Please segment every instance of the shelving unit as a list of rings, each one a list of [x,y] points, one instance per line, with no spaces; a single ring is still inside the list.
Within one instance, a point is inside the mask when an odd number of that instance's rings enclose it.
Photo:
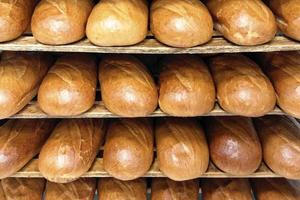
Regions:
[[[138,44],[133,46],[123,47],[98,47],[92,44],[86,39],[72,44],[66,45],[55,46],[45,45],[39,43],[31,36],[23,36],[16,40],[9,42],[4,43],[0,43],[0,51],[26,51],[61,52],[75,52],[98,53],[115,53],[138,54],[199,54],[222,53],[252,52],[262,52],[283,51],[300,50],[300,43],[289,39],[281,35],[277,35],[274,40],[266,44],[257,46],[241,46],[235,45],[231,43],[226,40],[221,36],[216,35],[210,42],[204,45],[199,46],[191,48],[178,48],[170,47],[160,43],[151,36],[147,37],[144,41]]]
[[[245,178],[250,177],[254,178],[275,177],[280,177],[271,171],[266,165],[262,163],[262,164],[256,172],[250,175],[246,176],[233,176],[229,174],[223,172],[219,170],[211,163],[210,163],[209,167],[206,173],[205,173],[200,177],[203,178],[226,178],[230,177],[241,178],[241,177]],[[38,159],[34,159],[28,163],[25,167],[14,175],[11,177],[33,178],[38,178],[42,177],[42,176],[38,169]],[[104,170],[103,163],[103,159],[101,158],[97,158],[94,163],[90,170],[81,177],[110,177],[110,175]],[[143,176],[145,177],[165,177],[165,175],[159,170],[157,160],[155,160],[152,165],[148,172]]]
[[[0,98],[2,108],[2,131],[0,162],[1,160],[0,200],[21,198],[32,199],[122,199],[193,199],[204,200],[217,198],[226,199],[244,198],[256,200],[263,196],[271,199],[298,198],[298,193],[293,191],[300,188],[300,178],[295,170],[298,163],[300,123],[297,106],[298,69],[292,68],[300,64],[295,54],[264,54],[269,52],[300,51],[300,41],[295,31],[300,24],[293,19],[300,9],[291,9],[300,3],[288,4],[280,2],[248,2],[244,5],[242,1],[224,3],[200,1],[157,2],[151,0],[115,2],[96,0],[85,2],[50,2],[39,0],[8,1],[1,6],[0,22],[2,33],[0,43],[0,56],[2,71]],[[173,116],[164,112],[168,110],[183,114],[208,108],[214,107],[210,112],[194,116]],[[152,113],[132,121],[112,112],[134,114],[147,112],[149,108]],[[245,113],[261,113],[265,115],[286,116],[282,117],[246,117]],[[96,46],[92,42],[100,44],[135,44],[128,46]],[[181,46],[191,46],[199,43],[203,45],[186,48],[178,48],[166,45]],[[169,180],[176,177],[190,181],[176,182]],[[254,172],[246,175],[234,175],[221,170],[237,174],[249,171]],[[65,116],[50,115],[42,110],[58,114],[64,112]],[[267,41],[271,42],[253,46],[242,46],[242,44],[259,44]],[[280,25],[281,21],[288,24],[286,30]],[[128,178],[128,181],[115,180],[119,177]],[[45,45],[36,40],[46,43],[64,45]],[[89,109],[78,115],[71,116],[83,110]],[[232,57],[227,54],[243,54]],[[239,111],[240,115],[229,112]],[[68,184],[60,184],[63,179]],[[123,57],[116,54],[129,54]]]
[[[213,39],[208,43],[204,45],[191,48],[175,48],[167,46],[155,40],[151,34],[149,34],[146,40],[139,44],[133,46],[123,47],[98,47],[92,44],[86,39],[73,44],[56,46],[44,45],[39,43],[30,35],[25,35],[14,41],[4,43],[0,43],[0,51],[29,51],[52,52],[67,52],[102,53],[150,54],[204,54],[227,53],[256,52],[289,51],[296,50],[300,50],[300,43],[287,38],[281,35],[277,35],[272,42],[263,45],[255,46],[241,46],[235,45],[227,41],[219,34],[215,32]],[[25,108],[15,115],[9,118],[14,119],[22,118],[26,119],[45,118],[118,118],[119,116],[112,113],[106,109],[102,101],[96,101],[93,107],[88,111],[78,116],[69,117],[69,116],[60,117],[56,116],[49,116],[40,109],[36,101],[31,101]],[[201,176],[203,178],[217,178],[240,177],[257,178],[268,177],[270,178],[281,177],[273,172],[263,163],[255,173],[247,176],[234,176],[223,172],[218,169],[211,162],[206,173]],[[25,167],[11,177],[36,178],[42,176],[38,169],[38,159],[32,159]],[[91,168],[83,177],[111,177],[103,168],[103,158],[97,158]],[[144,177],[166,177],[159,169],[157,160],[155,160],[150,169],[145,175]],[[202,116],[234,116],[234,114],[228,113],[221,109],[217,103],[215,108],[209,113]],[[158,109],[147,117],[164,117],[169,115]],[[273,111],[269,112],[268,115],[286,115],[280,108],[276,107]]]

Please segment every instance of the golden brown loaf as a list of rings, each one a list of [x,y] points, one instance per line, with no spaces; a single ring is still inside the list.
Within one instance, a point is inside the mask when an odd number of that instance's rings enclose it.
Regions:
[[[94,8],[91,13],[88,20],[86,31],[87,36],[90,41],[95,44],[101,46],[121,46],[132,45],[141,42],[146,37],[148,29],[148,8],[146,0],[101,0]]]
[[[258,65],[248,58],[242,55],[234,54],[227,54],[214,57],[210,60],[210,67],[216,84],[218,101],[221,107],[227,112],[239,115],[252,117],[263,116],[275,107],[276,99],[275,92],[270,80],[266,77],[258,66]]]
[[[263,59],[265,63],[264,64],[264,70],[269,77],[272,82],[276,92],[277,99],[277,103],[281,108],[283,110],[290,115],[295,117],[300,118],[300,52],[276,52],[274,53],[269,53],[265,55]]]
[[[299,33],[300,27],[300,0],[270,0],[270,7],[275,15],[276,17],[277,24],[281,31],[287,36],[299,41],[300,39],[300,31]]]
[[[4,52],[1,57],[0,68],[0,117],[1,119],[9,117],[15,114],[21,110],[37,93],[39,85],[47,71],[52,62],[50,57],[39,54],[30,54],[14,52]]]
[[[139,117],[146,116],[151,113],[155,110],[157,106],[158,98],[157,89],[153,79],[150,74],[147,68],[138,60],[135,57],[127,55],[115,55],[104,57],[99,67],[99,78],[100,82],[102,99],[107,109],[114,113],[122,116],[131,117]]]
[[[252,200],[252,196],[250,184],[248,180],[246,179],[205,179],[204,181],[203,179],[201,186],[203,198],[205,200]]]
[[[112,178],[102,178],[104,179],[99,179],[98,186],[98,199],[101,200],[146,200],[147,198],[146,193],[147,195],[147,184],[145,179],[139,179],[128,181],[122,181]]]
[[[199,182],[196,180],[192,180],[179,182],[171,180],[167,178],[153,178],[152,180],[151,193],[151,200],[198,200],[199,188]]]
[[[42,146],[50,134],[53,128],[54,128],[55,122],[51,120],[41,119],[37,120],[27,119],[21,119],[19,120],[10,120],[0,127],[0,158],[2,158],[0,164],[0,179],[5,178],[12,175],[19,170],[36,155],[39,153]]]
[[[182,118],[165,118],[157,121],[155,133],[157,149],[157,153],[158,163],[160,170],[169,178],[176,181],[181,181],[188,180],[200,177],[207,170],[209,162],[209,153],[207,144],[203,129],[194,119]]]
[[[168,56],[162,60],[161,65],[162,69],[159,78],[159,105],[162,111],[174,116],[197,116],[205,114],[213,109],[215,101],[215,87],[210,73],[204,62],[198,57],[191,55],[180,55],[176,56]]]
[[[57,126],[43,147],[39,155],[39,169],[43,176],[50,181],[54,182],[63,183],[69,182],[77,179],[86,172],[87,172],[93,163],[98,151],[104,140],[105,128],[105,124],[103,120],[97,119],[63,119]]]
[[[92,0],[41,0],[37,6],[34,12],[32,17],[31,24],[32,33],[35,39],[44,44],[57,45],[72,43],[81,39],[85,36],[85,28],[89,14],[90,14],[93,5]]]
[[[26,29],[27,28],[29,23],[30,23],[31,15],[33,11],[35,3],[35,0],[0,0],[0,11],[1,9],[0,16],[0,42],[1,42],[9,41],[15,39],[21,35]]]
[[[50,182],[48,181],[46,185],[45,196],[45,200],[93,200],[94,198],[95,193],[96,189],[96,179],[94,178],[81,178],[77,180],[69,183],[66,183],[62,184]]]
[[[263,157],[266,164],[276,173],[284,177],[291,179],[300,179],[300,128],[293,122],[285,116],[268,116],[261,118],[255,119],[255,123],[260,139],[262,143],[263,153]]]
[[[240,45],[257,45],[262,44],[268,42],[273,39],[276,33],[277,29],[274,15],[268,7],[260,0],[205,0],[208,2],[206,4],[212,15],[214,19],[215,23],[215,28],[223,34],[225,38],[234,43]]]
[[[250,118],[238,117],[212,117],[207,119],[205,123],[206,131],[209,143],[210,153],[210,158],[219,169],[230,174],[237,175],[249,175],[256,171],[261,163],[262,159],[262,150],[260,142],[255,129],[252,122]]]
[[[107,132],[106,141],[104,146],[103,161],[104,168],[109,174],[118,179],[123,180],[132,180],[142,176],[148,171],[153,161],[153,132],[152,123],[147,119],[139,118],[134,119],[118,119],[112,122],[109,127]]]
[[[285,179],[279,178],[261,178],[259,179],[253,179],[252,182],[252,187],[255,194],[257,200],[300,200],[300,191],[299,187],[295,187],[295,186],[291,184],[291,182]]]
[[[45,179],[37,178],[6,178],[1,181],[1,182],[3,189],[6,198],[0,200],[40,200],[42,199],[45,186]]]
[[[152,3],[151,7],[150,18],[150,22],[151,30],[155,37],[157,39],[161,42],[170,46],[179,47],[191,47],[199,45],[207,42],[211,39],[213,32],[213,23],[212,18],[209,12],[203,3],[199,0],[157,0]]]
[[[89,109],[93,106],[95,100],[97,81],[97,69],[95,57],[89,55],[77,54],[72,55],[68,55],[60,57],[45,77],[38,91],[38,102],[41,109],[49,115],[64,116],[69,116],[81,114]]]

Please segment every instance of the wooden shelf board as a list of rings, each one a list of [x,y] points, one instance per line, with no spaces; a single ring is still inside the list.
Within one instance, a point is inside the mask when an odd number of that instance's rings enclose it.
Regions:
[[[11,119],[22,118],[33,118],[31,119],[40,118],[119,118],[121,117],[117,115],[112,113],[106,109],[102,102],[100,101],[101,102],[96,102],[92,108],[88,111],[80,115],[76,116],[50,116],[45,113],[41,110],[36,102],[32,102],[28,104],[25,108],[15,115],[10,117]],[[228,113],[223,110],[216,104],[215,108],[209,113],[208,113],[202,116],[234,116],[234,114]],[[169,116],[169,115],[163,112],[159,109],[158,109],[148,116],[149,117],[162,117]],[[272,115],[284,115],[284,114],[280,109],[276,107],[274,110],[267,114]]]
[[[257,46],[241,46],[235,45],[229,42],[222,37],[218,36],[214,36],[212,40],[207,44],[191,48],[175,48],[164,45],[160,43],[156,40],[152,38],[147,38],[142,42],[136,45],[123,47],[98,47],[90,43],[88,39],[84,39],[78,42],[72,44],[66,45],[50,46],[52,45],[44,45],[39,43],[31,36],[22,36],[16,40],[0,44],[0,51],[6,50],[11,51],[38,51],[61,52],[78,52],[101,53],[119,53],[142,54],[198,54],[221,53],[248,52],[260,52],[283,51],[300,50],[300,43],[289,39],[283,36],[278,35],[270,42],[266,44]]]
[[[262,164],[258,170],[254,173],[250,175],[244,176],[234,176],[223,172],[219,170],[211,163],[210,163],[209,167],[206,173],[204,174],[200,177],[198,178],[229,178],[227,177],[239,178],[243,177],[245,178],[256,177],[254,178],[273,177],[281,177],[274,173],[264,164]],[[22,169],[11,177],[28,178],[38,178],[42,177],[42,176],[38,169],[38,159],[33,159]],[[81,177],[112,177],[104,170],[103,165],[103,159],[101,158],[97,158],[90,170]],[[144,176],[145,177],[165,177],[165,175],[159,170],[157,160],[155,160],[150,169]]]

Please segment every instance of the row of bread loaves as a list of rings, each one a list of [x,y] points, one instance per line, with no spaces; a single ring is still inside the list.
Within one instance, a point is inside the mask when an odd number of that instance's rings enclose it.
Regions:
[[[25,106],[38,94],[38,100],[40,108],[45,112],[51,115],[77,115],[86,111],[94,105],[96,93],[97,77],[97,73],[96,58],[90,55],[83,54],[67,55],[61,57],[54,63],[50,56],[39,53],[5,52],[1,54],[0,69],[0,118],[7,118],[17,113]]]
[[[200,116],[209,112],[215,107],[215,98],[224,111],[234,114],[251,117],[263,116],[274,109],[277,96],[277,103],[283,111],[295,117],[300,118],[300,52],[279,52],[275,53],[260,54],[259,59],[263,70],[253,61],[247,57],[239,54],[213,56],[208,59],[209,67],[198,57],[194,55],[175,55],[163,57],[158,63],[160,71],[157,86],[147,67],[138,59],[129,55],[112,55],[104,56],[99,64],[98,76],[100,84],[102,100],[106,108],[112,113],[125,117],[144,117],[150,114],[159,106],[162,111],[172,116]],[[0,118],[7,118],[19,112],[38,93],[38,105],[46,114],[54,116],[72,116],[82,114],[91,108],[95,102],[97,82],[97,64],[95,56],[84,54],[67,54],[59,57],[52,66],[53,60],[48,56],[30,53],[3,52],[0,64]]]
[[[146,179],[139,179],[131,181],[122,181],[111,178],[102,178],[98,180],[98,186],[95,178],[82,178],[74,182],[62,184],[57,183],[47,182],[43,179],[7,178],[0,181],[0,200],[42,200],[45,187],[44,200],[93,200],[95,195],[96,187],[99,200],[147,200],[147,186]],[[292,200],[300,200],[300,194],[299,183],[284,179],[252,179],[250,185],[250,181],[246,179],[203,179],[200,184],[203,200],[252,200],[252,188],[257,200],[281,200],[285,199]],[[151,182],[151,200],[199,200],[199,181],[197,180],[178,182],[165,178],[153,178]]]
[[[300,40],[299,28],[300,24],[299,20],[300,15],[299,0],[268,0],[269,8],[260,0],[237,0],[207,0],[203,3],[199,0],[153,0],[149,10],[147,0],[101,0],[95,7],[92,0],[41,0],[36,6],[36,0],[20,0],[10,1],[0,0],[0,10],[5,11],[0,13],[0,42],[12,40],[18,37],[25,31],[31,20],[32,35],[41,43],[53,45],[67,44],[78,41],[86,35],[91,42],[100,46],[123,46],[136,44],[144,40],[148,31],[148,18],[150,18],[150,28],[156,39],[165,44],[176,47],[193,47],[208,42],[213,36],[213,26],[231,42],[241,45],[258,45],[271,41],[277,31],[276,21],[279,28],[284,34],[296,40]]]
[[[91,42],[97,45],[106,46],[119,46],[136,44],[142,41],[146,37],[148,30],[148,6],[146,0],[101,0],[98,4],[94,6],[93,0],[41,0],[38,4],[36,0],[20,0],[10,1],[0,0],[0,11],[4,10],[0,14],[0,42],[9,41],[17,38],[24,32],[31,21],[31,27],[32,33],[36,40],[44,44],[57,45],[72,43],[84,38],[86,34]]]
[[[103,157],[103,164],[104,170],[113,177],[122,180],[132,180],[143,176],[150,170],[154,157],[154,142],[156,146],[158,168],[168,177],[173,180],[180,181],[194,179],[202,176],[207,170],[209,163],[209,157],[216,167],[225,172],[233,175],[244,176],[250,175],[258,169],[263,159],[269,168],[279,175],[291,179],[300,179],[300,143],[299,126],[285,116],[271,116],[254,119],[254,125],[250,118],[238,117],[213,117],[205,118],[202,126],[196,119],[180,118],[162,118],[157,120],[154,125],[152,120],[143,118],[129,119],[119,119],[113,120],[108,124],[100,119],[64,119],[55,126],[56,121],[50,120],[9,120],[0,127],[0,156],[7,158],[0,163],[0,178],[5,178],[14,174],[24,166],[35,156],[39,153],[38,166],[41,173],[47,180],[60,183],[70,182],[79,178],[89,170],[97,156],[101,146],[104,144]]]

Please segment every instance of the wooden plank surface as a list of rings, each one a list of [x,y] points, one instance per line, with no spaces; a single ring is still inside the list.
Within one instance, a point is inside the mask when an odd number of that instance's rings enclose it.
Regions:
[[[67,45],[61,45],[57,46],[45,45],[39,43],[31,36],[22,36],[18,39],[8,42],[0,44],[0,51],[6,50],[15,51],[39,51],[62,52],[79,52],[102,53],[114,53],[147,54],[197,54],[220,53],[248,52],[262,52],[281,51],[300,50],[300,43],[289,39],[283,36],[277,35],[274,40],[266,44],[257,46],[238,46],[231,43],[226,40],[222,37],[218,36],[214,36],[212,40],[208,43],[204,45],[199,46],[192,48],[175,48],[164,45],[160,43],[156,40],[152,38],[148,38],[142,42],[136,45],[124,47],[98,47],[90,43],[87,38],[75,43]]]
[[[249,177],[247,178],[253,177],[257,178],[268,177],[279,177],[281,176],[277,175],[270,170],[265,164],[262,164],[258,170],[254,173],[250,175],[244,176],[234,176],[223,172],[219,170],[211,163],[210,163],[209,167],[206,173],[204,174],[200,177],[198,178],[225,178],[232,177],[236,178],[241,177]],[[34,159],[28,163],[25,167],[11,177],[35,178],[43,177],[42,176],[38,169],[38,159]],[[101,158],[97,158],[90,170],[81,177],[110,177],[110,175],[104,170],[103,165],[103,159]],[[155,160],[150,169],[144,176],[145,177],[165,177],[165,175],[159,170],[157,161]]]
[[[96,102],[92,108],[88,111],[80,115],[76,116],[50,116],[45,113],[41,110],[36,102],[32,102],[26,106],[23,110],[18,113],[10,118],[12,119],[21,118],[33,118],[31,119],[40,118],[119,118],[121,117],[117,115],[112,113],[106,109],[102,102],[100,101],[101,102]],[[234,114],[228,113],[223,110],[216,104],[215,108],[209,113],[208,113],[202,116],[234,116]],[[161,117],[170,116],[159,109],[157,109],[151,114],[147,117]],[[268,113],[270,115],[284,115],[284,114],[280,109],[276,107],[272,112]]]

